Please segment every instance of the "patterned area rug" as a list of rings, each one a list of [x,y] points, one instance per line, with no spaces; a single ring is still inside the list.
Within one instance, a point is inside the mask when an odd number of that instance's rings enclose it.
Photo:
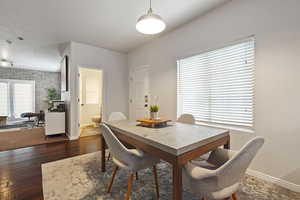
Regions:
[[[107,173],[102,173],[100,168],[101,158],[100,152],[93,153],[48,163],[42,165],[43,185],[44,199],[49,200],[123,200],[127,190],[127,174],[125,170],[119,170],[114,183],[111,194],[106,194],[107,186],[111,176],[114,165],[112,162],[107,162]],[[288,190],[278,186],[258,179],[250,176],[245,177],[238,193],[239,200],[300,200],[300,194]],[[135,180],[132,196],[132,200],[150,200],[155,199],[154,179],[151,168],[139,172],[139,180]],[[171,166],[167,163],[163,162],[158,165],[158,171],[160,187],[160,200],[169,200],[172,196],[172,179]],[[184,200],[199,200],[191,194],[185,191],[183,194]]]

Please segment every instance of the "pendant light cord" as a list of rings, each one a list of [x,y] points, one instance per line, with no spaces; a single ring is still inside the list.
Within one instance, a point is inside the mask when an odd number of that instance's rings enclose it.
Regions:
[[[150,7],[148,11],[148,14],[151,14],[153,12],[152,9],[152,0],[150,0]]]

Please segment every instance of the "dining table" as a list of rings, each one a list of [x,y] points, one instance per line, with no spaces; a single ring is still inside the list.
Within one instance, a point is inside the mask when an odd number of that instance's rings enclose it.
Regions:
[[[109,127],[120,141],[157,157],[171,164],[173,173],[172,178],[173,189],[172,196],[172,200],[181,200],[182,198],[183,185],[182,180],[182,170],[185,164],[192,160],[197,158],[217,148],[222,146],[228,150],[230,147],[230,136],[228,130],[195,124],[188,124],[177,122],[169,122],[167,126],[158,128],[151,128],[140,126],[138,122],[130,120],[122,120],[118,121],[107,121],[103,122]],[[102,172],[106,172],[105,163],[106,161],[105,156],[106,144],[103,136],[101,136],[101,141],[102,159],[101,166]]]

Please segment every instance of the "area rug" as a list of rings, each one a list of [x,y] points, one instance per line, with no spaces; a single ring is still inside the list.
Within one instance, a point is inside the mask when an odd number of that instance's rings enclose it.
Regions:
[[[127,173],[123,170],[118,171],[112,190],[112,194],[106,194],[107,187],[111,176],[114,165],[112,162],[107,162],[107,173],[102,173],[100,168],[101,160],[101,152],[95,152],[93,153],[87,154],[44,164],[42,166],[43,191],[45,200],[123,200],[127,190]],[[288,190],[278,186],[247,175],[244,179],[238,192],[239,200],[300,200],[300,194]],[[139,179],[134,181],[132,200],[149,200],[156,199],[155,194],[153,173],[151,169],[147,169],[139,172]],[[160,200],[167,200],[172,199],[172,174],[171,167],[168,163],[162,162],[158,165],[158,170],[160,189]],[[183,195],[183,200],[197,200],[199,199],[184,190]]]

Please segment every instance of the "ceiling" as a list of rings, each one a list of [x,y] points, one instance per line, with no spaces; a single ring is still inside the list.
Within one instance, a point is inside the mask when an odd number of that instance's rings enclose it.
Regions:
[[[26,68],[49,71],[58,71],[60,58],[59,53],[59,45],[68,41],[75,41],[122,52],[127,52],[136,47],[158,36],[150,36],[144,35],[136,31],[135,26],[136,20],[147,11],[149,2],[146,0],[28,0],[24,1],[16,0],[0,0],[0,49],[0,57],[7,56],[11,59],[16,67]],[[214,8],[230,0],[152,0],[152,5],[154,12],[162,16],[167,25],[166,32],[170,31],[181,25],[186,23],[198,16],[202,15]],[[19,36],[23,36],[25,40],[21,41],[15,39]],[[4,41],[8,39],[14,42],[10,45]]]

